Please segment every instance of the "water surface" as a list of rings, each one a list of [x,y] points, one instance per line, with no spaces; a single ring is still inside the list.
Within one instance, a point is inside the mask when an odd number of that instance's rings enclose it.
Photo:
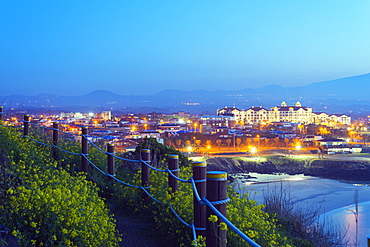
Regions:
[[[255,178],[248,178],[243,174],[237,174],[238,178],[233,182],[234,188],[238,189],[240,193],[248,192],[252,198],[263,204],[263,195],[274,190],[282,190],[286,192],[297,206],[305,209],[316,208],[321,216],[319,220],[330,220],[339,225],[342,229],[346,229],[347,234],[352,244],[356,238],[356,214],[358,217],[358,239],[361,247],[367,247],[367,237],[370,233],[370,182],[363,182],[339,181],[308,176],[300,175],[288,175],[284,174],[276,175],[267,174],[249,173],[249,175]],[[358,208],[357,215],[355,206],[356,200],[356,194],[357,193]]]

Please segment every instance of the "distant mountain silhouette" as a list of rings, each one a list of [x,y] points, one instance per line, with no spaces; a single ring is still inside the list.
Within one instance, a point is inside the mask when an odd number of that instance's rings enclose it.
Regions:
[[[113,92],[106,90],[98,90],[94,91],[84,96],[85,97],[95,97],[99,98],[106,97],[121,97],[121,95],[119,95]]]
[[[246,109],[252,106],[263,106],[267,108],[274,106],[281,103],[281,101],[285,101],[289,104],[293,104],[299,100],[303,105],[312,106],[314,110],[339,111],[345,113],[357,108],[365,112],[364,108],[368,109],[370,104],[368,93],[370,90],[370,74],[361,75],[328,81],[313,83],[305,86],[291,87],[284,87],[276,85],[270,85],[255,89],[249,88],[241,90],[218,90],[214,91],[200,90],[189,91],[175,90],[165,90],[153,95],[121,95],[105,90],[97,90],[82,96],[61,96],[50,94],[41,94],[34,96],[17,95],[5,96],[0,96],[0,104],[6,107],[15,109],[36,108],[52,108],[56,110],[83,109],[106,109],[121,111],[149,110],[166,112],[187,111],[195,113],[215,114],[216,109],[226,106],[235,106],[241,109]]]
[[[323,93],[327,95],[335,95],[336,98],[343,99],[355,99],[368,98],[370,86],[370,73],[367,74],[339,79],[328,81],[313,83],[305,87],[302,87],[302,89],[309,93],[317,92],[318,94]]]

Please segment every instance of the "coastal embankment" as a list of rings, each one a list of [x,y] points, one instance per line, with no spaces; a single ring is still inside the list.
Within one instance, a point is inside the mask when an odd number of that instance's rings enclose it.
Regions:
[[[354,160],[348,159],[344,160],[307,158],[280,156],[267,156],[263,157],[253,158],[235,157],[229,158],[223,157],[209,158],[207,162],[209,170],[221,170],[226,171],[229,173],[241,173],[254,172],[266,174],[281,173],[285,173],[291,175],[301,174],[323,178],[336,179],[356,180],[361,181],[366,181],[370,179],[370,160]]]

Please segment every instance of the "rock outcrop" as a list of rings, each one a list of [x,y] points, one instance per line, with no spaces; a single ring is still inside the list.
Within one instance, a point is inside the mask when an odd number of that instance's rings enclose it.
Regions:
[[[231,173],[237,173],[256,172],[264,174],[280,173],[284,173],[292,175],[299,174],[303,174],[318,177],[334,179],[340,179],[364,181],[370,181],[370,163],[366,161],[350,161],[336,160],[314,159],[307,161],[294,161],[288,158],[280,157],[278,160],[271,159],[268,161],[263,162],[255,161],[251,161],[235,158],[212,158],[207,160],[208,170],[222,170]]]

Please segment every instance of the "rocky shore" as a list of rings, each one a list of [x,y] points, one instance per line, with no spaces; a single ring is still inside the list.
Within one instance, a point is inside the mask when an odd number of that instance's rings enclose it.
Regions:
[[[292,175],[301,174],[323,178],[336,179],[341,179],[363,181],[370,181],[370,162],[366,161],[354,161],[332,160],[319,159],[303,160],[296,160],[286,157],[272,157],[263,162],[259,161],[252,161],[235,158],[211,158],[207,160],[208,170],[220,170],[225,171],[231,174],[234,173],[239,173],[256,172],[264,174],[283,173]]]

